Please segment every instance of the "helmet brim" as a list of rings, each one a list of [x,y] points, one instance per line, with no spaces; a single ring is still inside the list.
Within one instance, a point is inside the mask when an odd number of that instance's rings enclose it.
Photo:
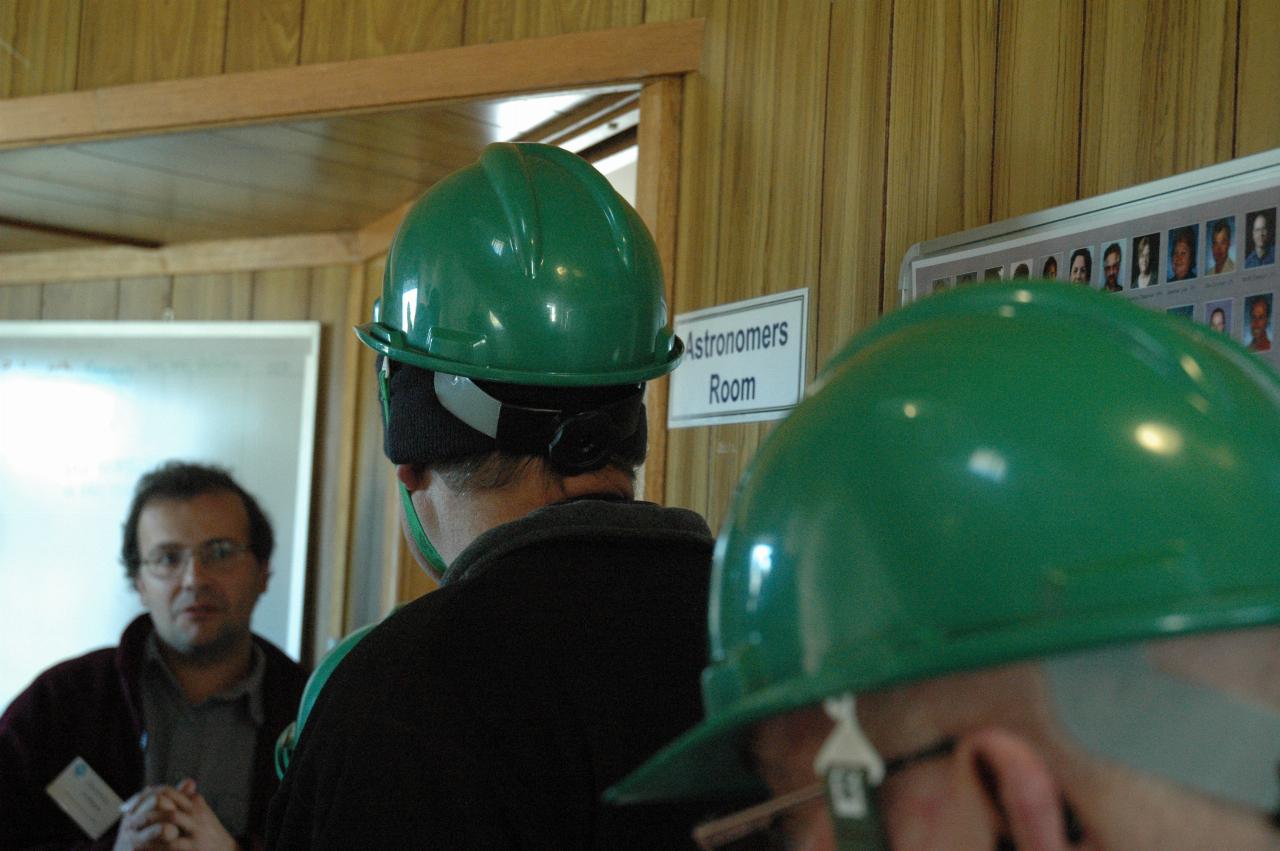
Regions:
[[[670,349],[662,360],[629,369],[613,369],[602,371],[564,372],[525,370],[474,364],[435,356],[417,349],[395,345],[391,338],[399,333],[378,322],[368,322],[352,329],[363,344],[394,361],[408,364],[428,370],[475,379],[515,384],[560,387],[593,387],[641,383],[666,375],[676,368],[683,358],[684,345],[680,338],[672,336]]]

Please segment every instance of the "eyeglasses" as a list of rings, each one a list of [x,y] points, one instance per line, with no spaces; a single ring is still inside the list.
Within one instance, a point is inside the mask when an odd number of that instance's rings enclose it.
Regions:
[[[249,550],[248,545],[225,539],[212,539],[194,547],[161,547],[154,552],[140,564],[150,576],[162,579],[172,579],[184,569],[191,559],[197,559],[203,567],[215,570],[223,569],[229,567],[235,558]]]
[[[826,780],[817,780],[812,784],[776,797],[762,803],[723,817],[698,825],[693,832],[693,838],[700,848],[707,850],[725,848],[751,836],[772,830],[779,821],[796,808],[824,796],[826,789]],[[951,754],[956,746],[955,738],[947,738],[918,751],[886,761],[884,779],[914,764]],[[780,837],[775,847],[787,847]]]

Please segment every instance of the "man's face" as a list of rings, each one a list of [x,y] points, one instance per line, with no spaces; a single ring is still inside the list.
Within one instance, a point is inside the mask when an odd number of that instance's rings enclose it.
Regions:
[[[214,565],[204,563],[201,557],[192,555],[176,575],[165,579],[154,575],[143,564],[133,581],[142,603],[148,609],[160,641],[178,654],[191,657],[216,656],[248,641],[251,615],[259,597],[266,589],[269,569],[246,550]],[[138,519],[138,550],[144,563],[161,551],[184,548],[195,549],[211,541],[224,540],[247,546],[249,542],[249,518],[239,495],[229,491],[214,491],[185,500],[157,499],[147,502]]]
[[[1264,254],[1269,240],[1269,230],[1266,220],[1264,216],[1259,215],[1254,219],[1252,227],[1252,238],[1255,252],[1260,256]]]
[[[1216,268],[1221,270],[1228,257],[1228,252],[1230,244],[1229,234],[1226,229],[1218,229],[1213,233],[1211,246]]]
[[[1266,302],[1261,299],[1256,299],[1253,304],[1250,311],[1250,324],[1252,336],[1254,340],[1266,338],[1267,334],[1267,326],[1269,318],[1269,311]]]
[[[1192,262],[1191,245],[1184,239],[1176,242],[1173,248],[1172,257],[1172,267],[1174,278],[1180,280],[1189,276]]]
[[[1086,261],[1083,255],[1077,255],[1072,260],[1070,271],[1070,281],[1077,283],[1088,283],[1088,276],[1086,270]]]
[[[1119,252],[1108,252],[1104,258],[1104,269],[1106,284],[1110,287],[1114,287],[1118,285],[1118,277],[1120,266],[1121,257]]]

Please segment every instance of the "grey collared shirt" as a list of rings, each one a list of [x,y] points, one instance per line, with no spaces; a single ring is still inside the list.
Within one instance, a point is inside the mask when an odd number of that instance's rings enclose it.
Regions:
[[[254,644],[250,673],[240,682],[196,705],[188,704],[174,675],[162,657],[154,633],[147,640],[141,685],[147,739],[145,749],[146,784],[175,785],[187,776],[196,780],[198,789],[231,836],[242,836],[248,825],[257,738],[264,719],[262,684],[266,661],[262,650]]]

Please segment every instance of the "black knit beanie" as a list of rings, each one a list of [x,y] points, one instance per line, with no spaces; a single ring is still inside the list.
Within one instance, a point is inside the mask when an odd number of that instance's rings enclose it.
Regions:
[[[388,385],[390,418],[384,429],[384,453],[395,464],[432,464],[499,449],[498,441],[472,428],[450,413],[439,401],[434,388],[434,372],[392,361]],[[647,444],[647,426],[642,399],[643,385],[635,384],[589,387],[555,387],[475,381],[480,388],[503,403],[562,412],[567,417],[635,397],[638,408],[634,431],[615,444],[613,455],[637,465],[643,461]]]

